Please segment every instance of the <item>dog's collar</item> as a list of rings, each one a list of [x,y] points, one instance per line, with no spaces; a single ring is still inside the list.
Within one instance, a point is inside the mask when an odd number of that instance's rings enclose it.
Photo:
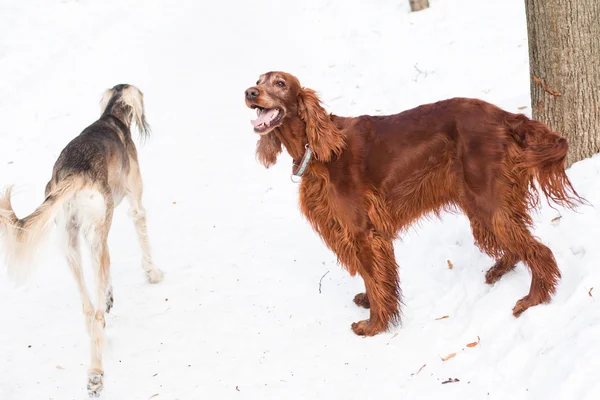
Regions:
[[[301,160],[299,166],[294,163],[291,178],[293,182],[298,183],[299,181],[294,181],[294,177],[301,178],[304,173],[305,172],[309,162],[312,157],[312,151],[308,144],[306,144],[305,147],[306,150]]]

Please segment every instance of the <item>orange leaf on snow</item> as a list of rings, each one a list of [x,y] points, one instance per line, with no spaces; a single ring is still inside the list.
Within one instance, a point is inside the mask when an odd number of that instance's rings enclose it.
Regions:
[[[553,223],[561,219],[562,217],[563,216],[559,216],[554,218],[550,221]]]
[[[452,353],[446,356],[447,357],[442,358],[442,361],[446,361],[456,356],[456,353]]]
[[[473,342],[466,345],[466,346],[470,348],[473,347],[477,346],[478,344],[478,342]]]
[[[440,320],[449,318],[449,317],[448,315],[444,315],[444,316],[437,318],[434,319],[436,320]]]
[[[448,268],[451,269],[453,268],[453,265],[451,261],[449,260],[447,260]]]

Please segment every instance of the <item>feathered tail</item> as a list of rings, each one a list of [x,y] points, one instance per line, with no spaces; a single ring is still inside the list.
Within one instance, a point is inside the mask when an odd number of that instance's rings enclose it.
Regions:
[[[33,269],[35,255],[41,242],[48,232],[57,209],[65,200],[71,196],[76,189],[76,183],[74,179],[66,179],[57,184],[48,194],[43,203],[31,214],[20,220],[15,214],[11,202],[11,194],[12,186],[7,188],[4,193],[0,193],[0,238],[8,275],[18,283],[22,283],[30,274]]]
[[[530,119],[524,116],[520,116],[512,127],[513,132],[519,136],[524,153],[524,160],[519,166],[528,171],[534,176],[547,199],[566,208],[573,209],[579,204],[585,203],[585,199],[581,198],[572,185],[565,171],[565,162],[569,146],[567,139],[550,130],[544,123]]]

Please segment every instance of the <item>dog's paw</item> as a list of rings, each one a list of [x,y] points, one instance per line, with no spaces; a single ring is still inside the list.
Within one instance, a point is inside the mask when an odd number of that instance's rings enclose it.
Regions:
[[[88,381],[87,386],[88,394],[89,398],[99,398],[103,389],[103,373],[96,371],[91,371],[88,375]]]
[[[376,335],[382,331],[383,329],[373,324],[368,320],[363,320],[358,322],[353,323],[351,327],[355,334],[362,336],[372,336]]]
[[[367,294],[365,293],[360,293],[355,296],[353,301],[357,306],[362,307],[368,309],[370,308],[370,302]]]
[[[147,272],[147,277],[149,282],[153,284],[161,282],[164,278],[164,274],[161,270],[157,268],[153,268]]]

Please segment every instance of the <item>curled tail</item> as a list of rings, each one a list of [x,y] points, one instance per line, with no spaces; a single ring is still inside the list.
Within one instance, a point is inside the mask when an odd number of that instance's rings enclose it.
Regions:
[[[12,187],[8,187],[4,193],[0,193],[0,241],[9,276],[19,283],[23,282],[30,274],[33,268],[33,261],[40,244],[48,232],[57,209],[76,189],[74,179],[65,179],[52,188],[43,202],[32,214],[20,220],[14,213],[11,202],[11,193]]]
[[[580,197],[572,185],[565,171],[565,162],[569,146],[567,139],[550,130],[544,123],[520,115],[512,126],[513,134],[517,135],[524,153],[524,159],[519,166],[533,175],[537,181],[541,190],[547,198],[557,204],[573,210],[578,204],[582,204],[586,201]]]

